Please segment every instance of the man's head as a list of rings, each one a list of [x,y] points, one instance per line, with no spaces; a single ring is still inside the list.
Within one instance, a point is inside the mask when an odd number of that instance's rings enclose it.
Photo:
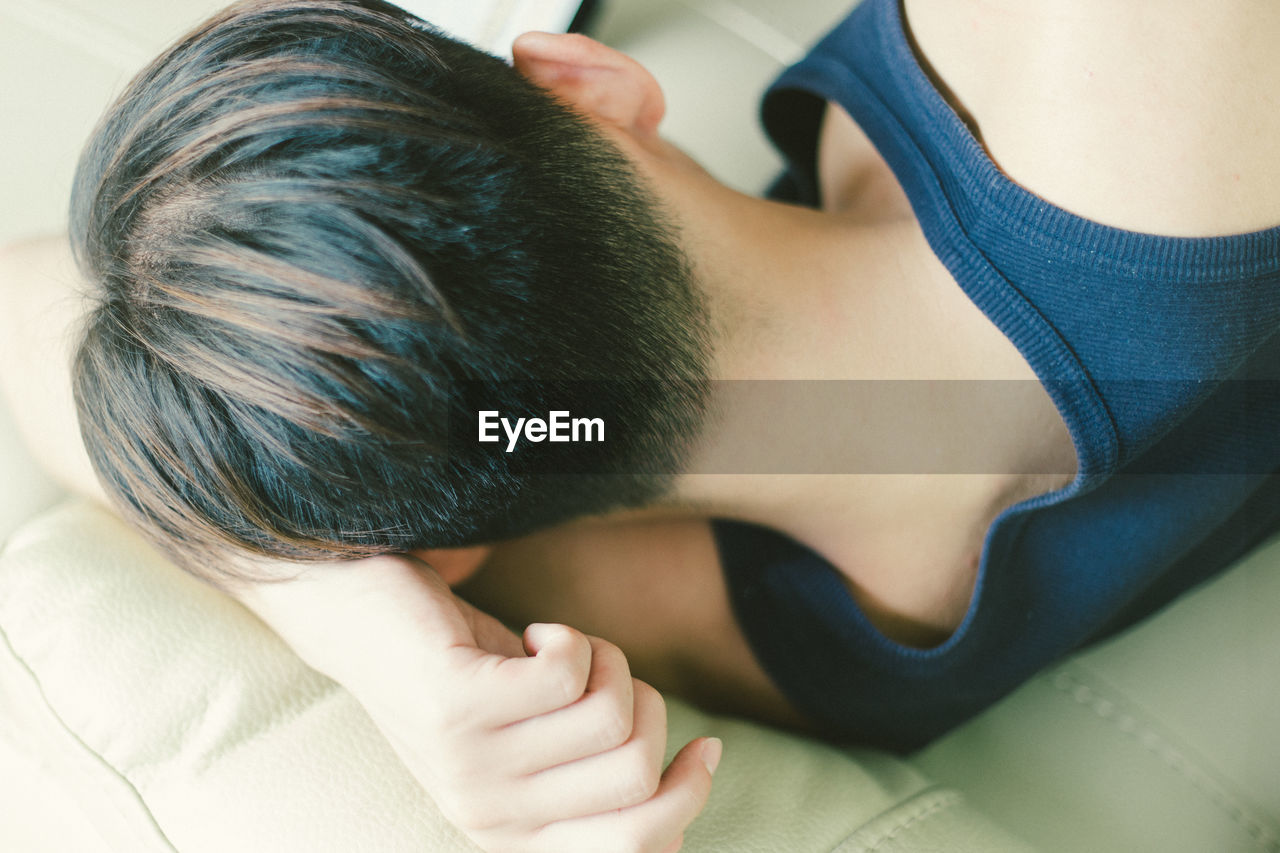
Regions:
[[[293,559],[329,559],[496,540],[580,515],[651,501],[666,488],[666,477],[638,472],[674,471],[700,423],[707,355],[701,302],[675,237],[627,160],[595,125],[503,63],[431,31],[379,0],[258,0],[236,5],[190,34],[142,73],[105,117],[81,160],[73,203],[72,232],[80,263],[99,290],[77,358],[74,379],[84,438],[100,476],[124,510],[159,542],[197,571],[219,572],[218,554],[237,547]],[[449,443],[445,423],[475,423],[474,387],[516,415],[538,411],[552,388],[590,379],[592,415],[618,425],[591,475],[566,478],[547,473],[572,469],[573,444],[531,444],[521,459]],[[534,74],[573,86],[584,75],[534,50],[525,57]],[[642,95],[630,117],[650,132],[662,110]]]

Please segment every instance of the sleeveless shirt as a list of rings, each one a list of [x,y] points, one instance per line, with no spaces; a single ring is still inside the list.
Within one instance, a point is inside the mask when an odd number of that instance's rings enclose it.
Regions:
[[[826,101],[841,105],[865,132],[900,182],[931,248],[967,295],[1020,351],[1053,399],[1070,433],[1078,459],[1077,477],[1067,488],[1012,506],[987,529],[970,610],[949,640],[931,650],[905,647],[879,633],[855,604],[836,570],[812,551],[772,531],[739,522],[715,521],[713,526],[734,612],[757,658],[785,696],[828,737],[903,751],[917,748],[1002,697],[1051,661],[1144,617],[1231,563],[1280,526],[1280,227],[1239,235],[1205,238],[1166,237],[1113,228],[1076,216],[1031,193],[1001,172],[932,82],[912,51],[898,0],[865,0],[798,63],[784,71],[764,96],[764,125],[788,165],[773,194],[785,200],[817,206],[816,144]]]

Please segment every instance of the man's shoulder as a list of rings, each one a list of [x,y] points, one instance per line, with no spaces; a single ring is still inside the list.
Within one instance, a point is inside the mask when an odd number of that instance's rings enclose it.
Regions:
[[[973,130],[997,166],[1014,180],[1054,204],[1087,219],[1132,231],[1187,237],[1244,233],[1280,224],[1280,162],[1274,157],[1272,141],[1280,134],[1280,112],[1274,109],[1275,92],[1280,85],[1280,54],[1272,48],[1280,36],[1280,11],[1273,5],[1245,2],[1223,5],[1167,0],[1154,11],[1145,4],[1118,4],[1089,0],[1070,4],[980,3],[970,0],[947,3],[906,0],[907,23],[919,56],[958,111],[972,117]]]

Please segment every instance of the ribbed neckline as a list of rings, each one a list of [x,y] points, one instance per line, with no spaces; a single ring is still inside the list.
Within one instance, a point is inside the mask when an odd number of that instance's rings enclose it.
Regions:
[[[776,566],[759,561],[760,541],[746,536],[746,551],[728,546],[744,535],[730,524],[718,525],[725,570],[742,583],[759,583],[783,601],[800,603],[816,629],[855,647],[873,649],[895,672],[936,673],[988,650],[995,613],[992,605],[1028,568],[1014,563],[1032,515],[1099,485],[1115,472],[1120,455],[1115,423],[1084,365],[1054,325],[1014,283],[1005,279],[986,249],[1029,246],[1064,263],[1146,279],[1194,283],[1275,275],[1280,268],[1280,226],[1242,234],[1210,237],[1178,237],[1130,231],[1092,221],[1050,203],[1005,175],[929,78],[911,46],[899,0],[864,0],[864,4],[807,56],[776,79],[766,101],[765,120],[774,141],[788,157],[794,179],[817,183],[811,155],[823,101],[843,103],[902,182],[932,250],[970,297],[1023,354],[1057,404],[1074,441],[1081,469],[1069,487],[1006,508],[987,530],[970,605],[960,625],[946,642],[929,650],[906,647],[884,636],[862,613],[835,572],[813,553]],[[799,677],[788,643],[777,640],[784,627],[767,621],[746,632],[757,655],[778,684],[801,706],[820,716],[826,707],[826,689]],[[868,38],[878,42],[866,68],[836,50],[844,26],[874,27]],[[730,584],[736,607],[753,592]],[[772,96],[799,93],[804,101]]]

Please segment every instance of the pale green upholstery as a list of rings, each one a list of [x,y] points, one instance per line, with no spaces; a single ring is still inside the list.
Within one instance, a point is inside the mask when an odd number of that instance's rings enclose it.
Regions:
[[[230,599],[173,568],[115,519],[92,505],[69,501],[21,527],[0,558],[0,705],[20,748],[41,755],[112,850],[230,851],[469,850],[438,814],[357,704],[343,689],[308,669],[258,620]],[[725,739],[725,756],[712,803],[688,835],[686,850],[811,851],[870,849],[891,835],[900,846],[919,834],[963,831],[983,844],[965,850],[1016,849],[951,791],[936,787],[905,763],[877,755],[850,755],[739,721],[716,720],[673,701],[670,716],[673,744],[710,732]]]
[[[1046,850],[1201,851],[1280,851],[1280,555],[1279,536],[1231,570],[1115,640],[1086,651],[1038,677],[992,710],[918,755],[913,763],[935,778],[961,787],[973,803]]]
[[[32,518],[9,537],[0,562],[0,746],[43,768],[44,785],[66,797],[67,823],[90,828],[98,850],[465,850],[346,691],[311,671],[240,605],[173,568],[108,513],[72,500]],[[909,762],[868,751],[845,752],[739,721],[712,718],[673,700],[669,705],[673,744],[710,732],[725,739],[725,757],[708,811],[689,831],[686,850],[1021,850],[1007,829],[1047,850],[1272,850],[1280,837],[1280,728],[1275,725],[1280,637],[1270,612],[1280,598],[1280,540],[1222,578],[1116,642],[1091,650],[1037,678],[1008,700]],[[55,830],[45,846],[19,849],[69,850]],[[24,789],[34,780],[8,776],[5,784]]]
[[[244,608],[176,570],[104,511],[65,498],[35,470],[0,412],[0,850],[33,853],[116,851],[445,851],[469,849],[437,814],[346,691],[309,670]],[[738,721],[714,718],[671,700],[671,743],[712,732],[726,741],[712,802],[686,835],[688,851],[970,851],[1039,850],[1280,851],[1280,543],[1273,544],[1135,631],[1045,673],[991,711],[908,761],[869,751],[847,752]],[[13,97],[4,102],[7,133],[0,136],[0,178],[7,204],[0,212],[0,240],[61,228],[72,157],[112,87],[184,26],[221,3],[217,0],[48,1],[0,6],[0,61]],[[607,0],[598,35],[629,50],[654,70],[669,95],[668,133],[735,186],[759,190],[777,164],[755,128],[754,101],[766,80],[848,5],[844,0]]]

